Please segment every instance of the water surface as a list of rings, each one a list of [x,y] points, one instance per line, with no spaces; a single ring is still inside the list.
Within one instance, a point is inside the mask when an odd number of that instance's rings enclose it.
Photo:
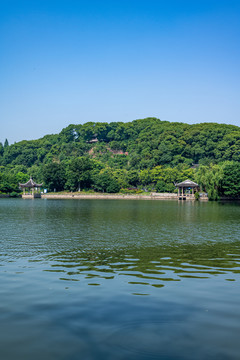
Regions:
[[[239,232],[240,205],[235,203],[211,203],[164,201],[118,200],[44,200],[0,199],[0,328],[1,332],[0,345],[2,359],[50,359],[114,359],[118,360],[127,359],[240,359],[240,311],[239,304],[240,241]]]

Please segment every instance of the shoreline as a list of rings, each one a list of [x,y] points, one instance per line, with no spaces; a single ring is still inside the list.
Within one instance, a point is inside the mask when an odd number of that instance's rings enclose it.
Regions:
[[[89,194],[70,193],[68,194],[57,194],[59,193],[54,194],[50,193],[51,194],[38,194],[34,197],[30,194],[20,195],[19,197],[23,199],[47,199],[51,200],[56,199],[62,199],[60,200],[69,199],[83,200],[85,199],[120,200],[164,200],[187,201],[198,201],[194,198],[190,198],[188,197],[183,200],[178,198],[178,195],[174,193],[155,193],[146,195],[140,194],[117,194],[103,193],[95,194],[97,193]],[[236,199],[226,197],[222,197],[217,201],[231,201],[229,202],[235,201],[240,202],[240,198],[234,198]],[[201,202],[206,202],[210,200],[205,196],[198,199]],[[0,198],[10,198],[9,194],[4,196],[0,196]]]
[[[170,194],[165,193],[167,194],[152,195],[122,194],[42,194],[41,197],[43,199],[104,199],[111,199],[130,200],[178,200],[178,198],[177,194],[168,193]],[[191,198],[186,200],[189,201],[187,200],[195,201],[195,198]]]
[[[34,195],[30,194],[23,194],[16,197],[23,199],[53,199],[74,199],[78,200],[91,199],[100,199],[124,200],[166,200],[189,201],[198,201],[194,198],[188,198],[188,197],[183,200],[178,198],[178,195],[175,193],[154,193],[146,195],[140,194],[122,194],[98,193],[100,194],[94,193],[90,194],[68,193],[63,193],[58,194],[58,193],[52,194],[54,193],[40,194],[39,193]],[[222,197],[217,201],[231,201],[240,202],[240,198],[234,198]],[[202,202],[210,201],[207,196],[203,196],[198,199],[201,203]],[[10,198],[10,195],[6,194],[0,194],[0,198]]]

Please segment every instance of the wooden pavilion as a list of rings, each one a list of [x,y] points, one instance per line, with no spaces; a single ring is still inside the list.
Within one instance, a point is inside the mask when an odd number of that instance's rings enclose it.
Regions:
[[[19,185],[23,192],[22,198],[41,198],[41,194],[40,189],[42,185],[43,184],[38,184],[33,181],[31,177],[28,182],[24,184],[19,183]]]
[[[181,200],[187,200],[187,199],[191,200],[195,199],[195,194],[198,190],[199,192],[199,185],[196,183],[188,179],[180,183],[176,184],[176,186],[178,189],[178,199]]]

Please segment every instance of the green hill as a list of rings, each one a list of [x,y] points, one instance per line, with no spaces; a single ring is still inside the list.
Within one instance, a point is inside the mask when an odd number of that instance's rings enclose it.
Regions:
[[[117,180],[111,190],[119,190],[119,187],[143,186],[152,188],[156,188],[157,183],[162,180],[162,188],[159,184],[159,190],[164,191],[163,183],[168,184],[167,190],[172,191],[174,186],[174,181],[180,180],[186,175],[196,179],[196,172],[195,168],[204,167],[222,166],[224,162],[240,162],[240,128],[236,126],[213,123],[204,123],[192,125],[181,123],[164,121],[154,118],[145,118],[126,123],[119,122],[105,123],[97,123],[89,122],[82,125],[70,125],[62,130],[59,134],[45,136],[39,140],[23,141],[10,145],[6,142],[0,145],[1,186],[0,190],[4,192],[3,184],[14,183],[19,180],[23,180],[32,174],[36,181],[43,181],[48,188],[60,190],[80,187],[94,188],[100,191],[104,188],[98,184],[98,178],[104,174],[111,178]],[[52,185],[46,174],[48,168],[61,168],[59,186]],[[169,180],[162,178],[157,179],[150,174],[154,170],[163,173],[168,169],[168,173],[174,170],[179,173],[185,173]],[[91,180],[87,181],[76,179],[73,183],[69,177],[73,177],[74,169],[82,166],[82,173],[88,173]],[[85,165],[74,164],[79,157]]]

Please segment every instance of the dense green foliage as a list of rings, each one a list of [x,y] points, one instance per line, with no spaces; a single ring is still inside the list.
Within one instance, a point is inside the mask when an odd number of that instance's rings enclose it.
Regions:
[[[225,163],[223,168],[224,176],[222,177],[221,190],[222,194],[232,197],[240,197],[240,163],[233,162],[231,163]]]
[[[180,123],[172,123],[154,118],[148,118],[133,121],[128,123],[115,122],[109,123],[95,123],[91,122],[81,125],[70,125],[55,135],[47,135],[38,140],[23,141],[10,145],[6,139],[4,145],[0,144],[0,191],[6,193],[18,191],[18,183],[28,179],[30,175],[38,182],[44,182],[44,186],[50,191],[92,189],[97,191],[116,192],[123,188],[138,188],[163,192],[171,192],[175,190],[175,184],[188,178],[199,182],[203,191],[208,192],[210,199],[216,199],[220,196],[240,197],[239,188],[240,164],[240,128],[236,126],[212,123],[206,123],[191,125]]]

